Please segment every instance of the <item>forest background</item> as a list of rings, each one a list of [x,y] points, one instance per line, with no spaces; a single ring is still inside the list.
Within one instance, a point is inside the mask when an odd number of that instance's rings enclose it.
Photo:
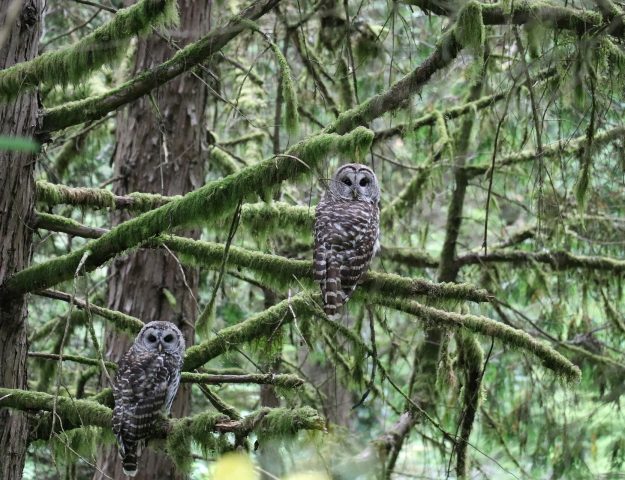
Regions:
[[[122,478],[112,435],[110,377],[143,321],[176,321],[187,339],[183,383],[169,420],[158,427],[140,464],[138,478],[210,478],[221,453],[249,449],[254,471],[265,479],[316,471],[319,478],[622,478],[625,443],[620,405],[624,376],[623,257],[625,157],[623,119],[625,70],[623,6],[610,0],[465,2],[449,0],[272,0],[244,1],[140,0],[133,4],[115,0],[0,0],[0,433],[0,479]],[[358,161],[374,167],[382,189],[381,251],[340,321],[323,316],[311,272],[313,209],[338,164]]]

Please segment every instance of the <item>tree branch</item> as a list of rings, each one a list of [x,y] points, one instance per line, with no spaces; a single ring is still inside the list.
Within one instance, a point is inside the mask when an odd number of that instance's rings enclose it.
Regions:
[[[212,55],[221,49],[241,32],[249,28],[246,21],[258,19],[275,7],[281,0],[259,0],[249,6],[231,19],[226,26],[211,31],[208,35],[178,51],[171,59],[156,67],[141,74],[117,88],[104,94],[73,102],[49,109],[44,112],[42,122],[42,132],[50,132],[88,121],[97,119],[116,109],[133,101],[184,72],[205,61]]]

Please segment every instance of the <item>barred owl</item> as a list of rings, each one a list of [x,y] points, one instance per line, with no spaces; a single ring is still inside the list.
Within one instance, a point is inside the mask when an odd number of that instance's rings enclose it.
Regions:
[[[179,386],[185,346],[184,336],[173,323],[162,321],[154,321],[144,325],[129,350],[121,360],[113,384],[114,407],[113,418],[113,431],[117,439],[124,472],[127,476],[134,476],[137,471],[137,464],[144,441],[151,434],[161,412],[168,415]]]
[[[339,168],[330,182],[324,197],[317,206],[315,219],[314,280],[320,284],[325,313],[332,318],[339,314],[344,304],[349,300],[360,278],[367,270],[372,259],[379,247],[379,211],[380,189],[374,172],[367,166],[360,164],[346,164]]]

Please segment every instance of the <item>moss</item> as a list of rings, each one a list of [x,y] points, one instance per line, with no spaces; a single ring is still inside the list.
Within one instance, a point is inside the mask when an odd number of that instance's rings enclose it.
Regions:
[[[474,62],[469,70],[469,78],[471,83],[475,83],[480,78],[484,65],[484,57],[486,33],[483,21],[482,10],[481,4],[475,1],[469,1],[462,9],[459,14],[454,30],[454,34],[457,41],[471,52],[474,58]]]
[[[47,86],[76,84],[85,78],[94,70],[105,64],[118,60],[128,47],[129,40],[133,35],[149,33],[151,26],[170,25],[177,23],[178,17],[175,0],[143,0],[132,6],[118,11],[112,20],[81,39],[78,43],[62,49],[43,54],[30,61],[19,63],[0,72],[0,101],[10,100],[26,90],[34,88],[43,84]]]
[[[209,163],[211,170],[215,167],[221,173],[226,176],[234,173],[239,170],[239,166],[236,162],[234,158],[226,152],[218,147],[215,146],[210,149],[209,158],[210,158]]]
[[[482,348],[472,333],[465,331],[460,331],[457,336],[458,345],[460,354],[459,363],[464,372],[464,377],[463,402],[464,406],[461,418],[460,438],[457,442],[457,473],[459,478],[466,478],[469,470],[467,456],[467,448],[471,432],[477,411],[481,398],[481,387],[482,373],[484,357]]]
[[[429,157],[421,171],[414,175],[392,201],[381,210],[381,221],[387,226],[391,224],[394,220],[403,216],[409,208],[416,206],[423,193],[425,184],[430,177],[432,161]]]
[[[37,196],[37,200],[52,205],[64,204],[90,206],[96,208],[115,208],[115,197],[113,193],[107,190],[102,189],[84,188],[73,188],[40,180],[36,182]]]
[[[38,410],[51,411],[55,408],[58,415],[63,419],[64,425],[67,429],[85,424],[107,428],[111,428],[112,410],[109,408],[93,401],[85,400],[77,400],[62,396],[56,396],[41,392],[29,391],[14,389],[0,388],[0,407],[6,407],[24,411],[29,410]]]
[[[288,133],[295,135],[298,132],[299,124],[298,101],[293,78],[292,73],[287,61],[279,47],[275,43],[270,42],[271,49],[276,57],[280,71],[282,86],[282,94],[285,105],[285,125]]]
[[[325,427],[325,422],[315,409],[308,407],[302,407],[300,408],[290,409],[284,408],[264,409],[254,416],[250,416],[247,421],[252,425],[256,424],[254,430],[260,442],[273,438],[284,440],[294,436],[302,429],[311,430],[323,430]]]
[[[355,104],[355,94],[352,81],[347,62],[346,61],[341,54],[338,54],[336,61],[337,65],[336,78],[338,84],[341,103],[344,109],[351,109]]]
[[[89,426],[61,432],[56,436],[51,439],[49,444],[53,452],[56,461],[66,465],[70,465],[82,458],[93,458],[96,453],[98,445],[101,443],[104,433],[102,428]]]
[[[241,343],[252,341],[260,337],[268,337],[278,328],[289,324],[292,320],[291,311],[303,315],[309,308],[303,294],[298,294],[273,306],[266,310],[257,314],[238,324],[223,329],[213,338],[187,349],[183,369],[192,370],[201,366],[210,360],[222,354]]]
[[[487,292],[470,284],[454,283],[436,283],[421,279],[410,278],[377,272],[368,272],[364,277],[360,288],[356,289],[357,299],[363,293],[381,293],[397,297],[410,298],[416,295],[423,295],[436,299],[465,300],[479,302],[489,301],[490,296]],[[312,286],[312,261],[295,260],[231,246],[229,250],[228,265],[252,270],[262,282],[280,289],[285,289],[293,285],[293,282],[302,283],[306,286]],[[171,236],[164,239],[163,243],[176,252],[180,254],[183,261],[191,261],[202,266],[215,269],[220,268],[225,249],[225,245]]]
[[[321,134],[300,142],[288,150],[287,155],[269,159],[242,169],[238,172],[223,179],[212,182],[180,198],[132,219],[117,226],[101,237],[68,254],[28,268],[9,278],[0,291],[0,296],[17,294],[46,288],[72,278],[85,253],[90,252],[84,264],[84,272],[93,270],[111,258],[146,241],[159,234],[180,226],[196,225],[202,222],[213,222],[234,211],[240,201],[260,195],[286,180],[292,180],[312,173],[312,167],[319,165],[330,152],[344,153],[350,149],[352,157],[369,148],[373,139],[373,131],[360,127],[345,135]]]
[[[382,305],[412,314],[425,321],[439,327],[460,328],[465,328],[472,332],[493,337],[503,342],[506,346],[527,351],[538,358],[544,366],[560,376],[571,382],[580,381],[581,375],[580,369],[551,347],[537,340],[522,330],[518,330],[484,316],[464,315],[444,311],[418,304],[418,302],[398,300],[386,297],[376,296],[376,302]]]
[[[182,199],[181,195],[167,197],[157,194],[133,192],[128,195],[132,199],[132,203],[125,207],[130,210],[143,212],[155,209],[172,201]]]
[[[273,385],[284,388],[297,388],[304,384],[304,380],[292,374],[242,374],[230,375],[229,378],[224,378],[224,374],[210,374],[200,373],[182,372],[182,382],[203,383],[217,384],[224,383],[253,383]]]
[[[167,452],[179,469],[187,474],[190,470],[193,462],[192,449],[192,443],[198,444],[207,457],[212,452],[220,452],[225,447],[222,441],[219,440],[220,435],[215,435],[215,425],[221,420],[228,420],[221,413],[208,412],[182,419],[171,420],[171,428],[167,436],[166,447]]]
[[[435,158],[439,158],[444,153],[446,153],[450,161],[454,162],[454,155],[453,142],[450,137],[448,131],[444,116],[438,111],[434,113],[435,121],[434,125],[437,138],[433,148],[433,154]]]
[[[242,206],[240,222],[241,227],[247,228],[255,234],[265,234],[271,232],[288,231],[290,235],[298,233],[303,237],[309,239],[314,226],[315,207],[292,206],[285,203],[277,202],[273,202],[269,204],[263,203],[246,204]]]

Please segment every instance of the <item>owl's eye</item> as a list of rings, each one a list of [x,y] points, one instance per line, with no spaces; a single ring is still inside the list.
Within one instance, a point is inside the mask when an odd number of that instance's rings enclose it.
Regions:
[[[365,186],[369,184],[369,179],[365,177],[360,180],[359,185],[364,187]]]
[[[352,185],[352,183],[350,179],[348,178],[344,178],[342,181],[345,185],[350,186]]]
[[[151,334],[147,337],[148,341],[148,342],[153,343],[157,341],[157,339],[155,335]]]
[[[164,341],[167,343],[169,343],[173,341],[174,337],[172,334],[169,334],[164,337]]]

